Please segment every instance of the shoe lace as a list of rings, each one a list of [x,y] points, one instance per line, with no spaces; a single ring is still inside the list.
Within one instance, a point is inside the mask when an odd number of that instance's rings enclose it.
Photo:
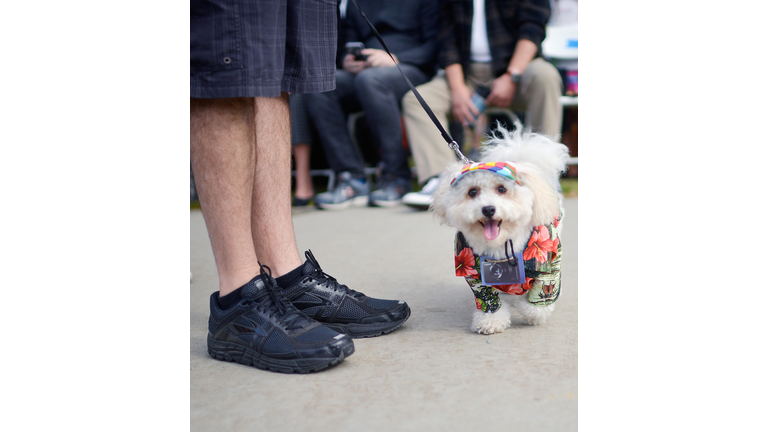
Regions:
[[[352,289],[343,284],[339,284],[335,278],[325,273],[321,268],[319,264],[310,250],[305,252],[305,256],[315,269],[313,274],[309,275],[308,277],[315,279],[322,285],[335,291],[345,293],[356,298],[362,297],[365,295]]]
[[[274,278],[271,275],[271,270],[268,266],[262,265],[260,269],[262,278],[265,282],[265,289],[261,290],[253,297],[247,300],[247,304],[255,304],[257,309],[267,314],[267,316],[276,316],[285,326],[288,330],[292,330],[301,328],[309,322],[308,318],[296,309],[281,293]]]

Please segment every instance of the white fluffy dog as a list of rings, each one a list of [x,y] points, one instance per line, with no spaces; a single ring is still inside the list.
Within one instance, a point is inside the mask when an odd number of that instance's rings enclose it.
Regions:
[[[499,292],[513,294],[511,303],[529,325],[544,324],[552,311],[560,290],[560,243],[557,229],[562,216],[559,198],[555,185],[569,158],[567,147],[543,135],[524,130],[520,123],[516,122],[512,133],[500,127],[490,136],[481,152],[480,163],[465,165],[460,162],[450,166],[441,176],[431,208],[441,223],[457,229],[455,248],[456,275],[465,277],[475,295],[478,310],[474,313],[471,330],[484,334],[500,333],[510,326],[510,313],[499,297]],[[524,283],[500,284],[499,280],[492,278],[490,270],[481,270],[482,258],[504,265],[520,278],[520,273],[509,263],[524,267]]]

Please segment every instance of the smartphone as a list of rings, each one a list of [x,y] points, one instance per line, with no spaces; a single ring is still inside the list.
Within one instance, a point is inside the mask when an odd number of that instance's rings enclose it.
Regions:
[[[355,61],[362,61],[366,60],[368,56],[361,53],[362,49],[366,48],[362,42],[348,42],[345,44],[346,54],[353,54]]]

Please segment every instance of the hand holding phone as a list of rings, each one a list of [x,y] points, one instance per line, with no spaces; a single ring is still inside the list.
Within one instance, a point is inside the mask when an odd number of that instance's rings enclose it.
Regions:
[[[346,54],[352,55],[356,61],[364,61],[368,58],[365,54],[364,56],[361,51],[365,48],[364,44],[361,42],[349,42],[345,44]]]

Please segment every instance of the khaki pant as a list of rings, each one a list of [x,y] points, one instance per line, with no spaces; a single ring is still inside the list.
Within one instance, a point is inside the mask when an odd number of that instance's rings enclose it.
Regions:
[[[559,137],[562,126],[562,107],[559,99],[562,94],[562,81],[556,68],[540,57],[530,63],[524,72],[510,108],[514,111],[524,111],[526,115],[526,126],[532,127],[533,131],[553,137]],[[419,183],[423,183],[430,178],[439,174],[450,164],[457,160],[456,156],[413,94],[410,90],[402,99],[402,108],[409,144],[417,170]],[[430,107],[443,127],[448,131],[448,122],[453,118],[452,109],[451,94],[446,77],[442,75],[416,88]],[[473,92],[477,85],[490,86],[494,78],[489,63],[472,63],[470,69],[470,75],[465,79],[468,86]]]

